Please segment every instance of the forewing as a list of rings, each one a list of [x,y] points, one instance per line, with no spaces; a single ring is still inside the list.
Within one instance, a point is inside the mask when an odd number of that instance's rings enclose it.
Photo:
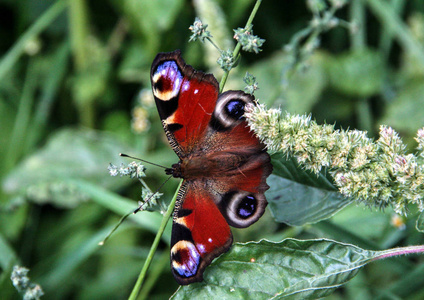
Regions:
[[[215,107],[218,95],[218,83],[213,75],[194,70],[191,66],[187,65],[181,57],[180,50],[168,53],[159,53],[153,62],[151,70],[151,80],[153,92],[160,117],[165,131],[169,141],[174,150],[180,158],[194,149],[203,138]]]

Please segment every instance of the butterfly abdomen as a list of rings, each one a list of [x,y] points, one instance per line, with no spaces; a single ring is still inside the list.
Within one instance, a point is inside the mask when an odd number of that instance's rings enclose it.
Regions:
[[[252,153],[233,153],[224,151],[222,152],[211,152],[199,154],[198,153],[185,157],[178,163],[173,165],[173,169],[172,173],[174,177],[180,177],[187,180],[206,177],[209,178],[230,177],[236,174],[240,174],[244,171],[249,171],[250,168],[256,168],[256,166],[252,164],[252,157],[258,155],[256,152]],[[182,176],[175,176],[175,174],[180,175]]]

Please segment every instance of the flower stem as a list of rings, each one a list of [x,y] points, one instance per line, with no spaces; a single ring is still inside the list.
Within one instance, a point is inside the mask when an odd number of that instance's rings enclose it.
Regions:
[[[167,211],[163,218],[159,229],[154,240],[142,269],[140,273],[136,283],[128,299],[131,300],[135,300],[140,291],[146,275],[161,238],[162,235],[171,216],[173,212],[179,190],[181,186],[182,182],[181,181],[175,193],[173,198],[170,203]]]
[[[251,25],[256,14],[262,1],[263,0],[257,0],[253,9],[245,26],[245,28],[246,28]],[[220,82],[220,93],[222,93],[224,87],[226,82],[229,75],[230,70],[225,72],[224,73]],[[241,46],[240,42],[238,42],[235,47],[234,51],[233,52],[234,61],[237,61],[239,57],[239,53],[241,48]]]

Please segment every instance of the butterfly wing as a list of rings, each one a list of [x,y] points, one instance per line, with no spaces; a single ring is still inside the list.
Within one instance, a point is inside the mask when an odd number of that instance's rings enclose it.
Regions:
[[[151,69],[151,80],[153,92],[158,111],[166,134],[171,145],[174,150],[180,158],[189,153],[199,144],[199,140],[203,137],[212,116],[218,96],[218,83],[213,75],[194,70],[191,66],[187,65],[181,57],[181,52],[179,50],[169,53],[159,53],[154,60]]]
[[[209,193],[203,186],[199,186],[200,183],[184,181],[179,193],[177,201],[180,206],[176,208],[174,215],[171,243],[171,268],[174,276],[178,283],[182,285],[203,280],[203,271],[210,263],[214,258],[227,251],[231,247],[232,241],[232,235],[229,226],[216,205],[212,198],[213,194]]]
[[[263,214],[267,204],[264,193],[269,188],[266,183],[266,179],[272,171],[270,160],[264,146],[248,128],[247,123],[243,117],[245,106],[253,103],[253,97],[239,91],[230,91],[219,96],[216,106],[208,125],[204,132],[204,138],[200,146],[194,148],[194,153],[188,153],[187,157],[182,160],[182,168],[185,180],[178,196],[174,217],[171,245],[171,268],[178,283],[185,284],[203,280],[203,272],[213,259],[229,250],[232,243],[232,236],[229,225],[242,228],[250,225],[257,221]]]
[[[254,97],[241,91],[227,91],[219,96],[209,127],[209,144],[216,145],[205,154],[208,161],[217,161],[216,176],[211,176],[211,181],[208,185],[210,189],[219,195],[215,198],[217,204],[227,221],[231,226],[243,228],[249,226],[258,220],[264,213],[267,203],[264,193],[269,187],[266,183],[266,178],[273,172],[270,157],[265,147],[250,129],[244,117],[244,111],[248,105],[255,105]]]

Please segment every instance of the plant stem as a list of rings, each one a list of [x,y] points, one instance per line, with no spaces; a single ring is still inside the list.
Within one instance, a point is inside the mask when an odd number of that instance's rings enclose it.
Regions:
[[[359,28],[357,33],[351,35],[351,42],[353,51],[360,51],[366,48],[366,27],[365,8],[363,0],[359,0],[357,1],[353,1],[350,7],[350,16],[351,22],[357,22]],[[365,97],[361,97],[356,104],[356,112],[359,126],[362,130],[366,130],[370,135],[374,135],[373,128],[373,121],[372,114],[370,106],[369,99]]]
[[[385,27],[383,25],[379,43],[379,44],[378,48],[380,53],[382,53],[384,60],[387,60],[389,57],[391,47],[393,40],[393,33]],[[402,15],[406,2],[402,0],[391,0],[385,5],[387,6],[397,13],[398,15]]]
[[[53,62],[47,74],[46,78],[42,83],[40,97],[34,108],[34,113],[31,121],[31,126],[28,127],[27,137],[25,143],[24,153],[28,153],[32,151],[41,138],[42,135],[45,131],[54,101],[57,100],[56,96],[60,88],[60,84],[65,76],[68,67],[69,53],[69,43],[65,42],[56,52],[53,56],[52,61]]]
[[[122,19],[119,19],[112,32],[108,40],[107,45],[107,51],[110,57],[112,58],[116,55],[117,55],[123,44],[124,44],[123,41],[127,34],[129,29],[129,25],[126,19],[124,18],[120,18]]]
[[[163,218],[159,229],[154,240],[142,269],[140,273],[136,283],[128,299],[131,300],[135,300],[140,291],[146,275],[161,238],[162,235],[171,216],[172,215],[177,198],[178,192],[181,186],[183,181],[181,181],[175,193],[173,198],[170,203],[167,211]]]
[[[418,245],[420,246],[415,246],[403,247],[395,248],[383,251],[380,251],[381,255],[379,255],[373,259],[373,261],[382,259],[394,256],[404,255],[416,253],[424,253],[424,245]]]
[[[155,264],[152,267],[151,272],[150,270],[150,275],[145,282],[145,283],[138,296],[138,300],[149,299],[148,297],[150,292],[156,283],[157,280],[161,274],[163,270],[167,268],[169,269],[169,251],[164,250],[166,251],[162,251],[161,255],[155,260]]]
[[[90,55],[88,50],[89,36],[90,32],[89,27],[87,5],[85,0],[74,0],[70,1],[69,12],[69,21],[70,25],[69,28],[72,52],[74,59],[75,70],[78,75],[87,71],[90,67]],[[75,102],[78,108],[79,116],[82,124],[87,127],[92,128],[94,127],[94,99],[79,99],[75,98]]]
[[[350,35],[352,46],[355,50],[360,50],[365,48],[366,34],[366,29],[365,9],[363,0],[353,1],[350,7],[350,16],[351,22],[356,22],[358,25],[358,31],[355,33]]]
[[[4,162],[4,170],[7,172],[12,169],[23,153],[28,127],[29,121],[31,117],[35,94],[35,90],[38,83],[37,81],[38,77],[38,71],[35,65],[34,59],[31,59],[27,67],[27,71],[21,96],[19,100],[19,104],[9,144],[7,153]]]
[[[215,44],[215,43],[211,38],[207,37],[207,39],[219,52],[223,52],[222,51],[218,46],[218,45]]]
[[[363,130],[367,131],[369,136],[373,136],[374,134],[372,118],[372,114],[369,101],[368,102],[368,98],[362,97],[357,101],[355,108],[356,106],[356,111],[358,124],[360,129]]]
[[[70,34],[71,45],[74,58],[75,67],[77,71],[82,71],[86,67],[88,56],[86,44],[88,41],[89,30],[88,27],[87,11],[86,4],[84,0],[72,0],[70,4],[69,10]]]
[[[257,0],[255,4],[254,8],[253,8],[248,20],[246,23],[245,28],[246,28],[251,25],[256,14],[262,1],[263,0]],[[220,93],[222,93],[224,87],[228,77],[231,70],[224,72],[222,79],[221,77],[220,86]],[[233,53],[234,60],[236,61],[239,59],[239,55],[241,47],[241,44],[238,42],[236,45],[234,50]]]

